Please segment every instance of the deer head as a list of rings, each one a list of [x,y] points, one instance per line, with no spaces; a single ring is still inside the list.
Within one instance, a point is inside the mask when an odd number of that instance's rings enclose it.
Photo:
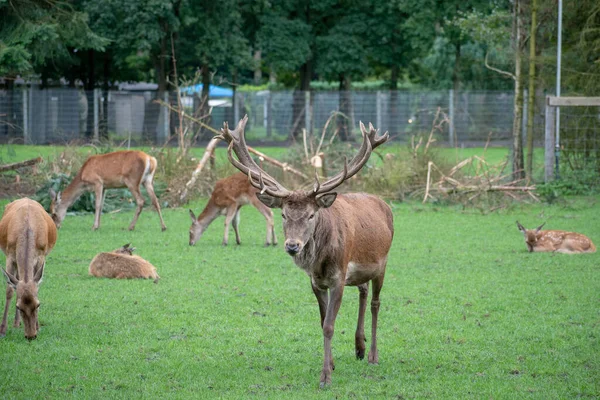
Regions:
[[[299,254],[313,235],[319,220],[320,211],[333,205],[338,195],[333,190],[358,172],[368,160],[373,149],[385,142],[388,138],[388,132],[380,136],[375,128],[369,123],[369,131],[360,123],[363,141],[358,152],[350,162],[345,161],[343,170],[325,182],[321,184],[317,176],[312,190],[301,190],[291,191],[285,188],[256,164],[250,155],[245,140],[244,131],[248,118],[246,115],[238,124],[235,130],[230,131],[226,121],[219,137],[229,143],[228,152],[229,161],[238,169],[247,175],[250,183],[260,191],[257,195],[260,201],[269,207],[282,209],[283,226],[285,238],[285,250],[292,256]],[[236,153],[237,159],[233,158],[232,151]]]
[[[537,242],[539,235],[540,232],[542,228],[545,224],[545,222],[541,225],[535,229],[529,230],[525,228],[517,221],[516,222],[518,228],[524,235],[527,246],[529,251],[533,253],[533,249]]]
[[[62,201],[60,192],[56,193],[51,187],[49,193],[51,199],[50,210],[50,214],[57,228],[60,228],[61,224],[65,217],[67,211],[67,207],[64,207]]]
[[[37,271],[34,277],[33,281],[24,281],[20,280],[2,268],[2,271],[8,283],[17,294],[17,300],[16,307],[22,318],[24,325],[25,336],[28,340],[32,340],[37,337],[38,323],[38,309],[40,305],[38,298],[38,292],[39,286],[42,280],[45,263],[40,266],[38,261]]]
[[[113,253],[120,254],[132,255],[136,248],[134,247],[130,247],[130,243],[128,243],[113,251]]]

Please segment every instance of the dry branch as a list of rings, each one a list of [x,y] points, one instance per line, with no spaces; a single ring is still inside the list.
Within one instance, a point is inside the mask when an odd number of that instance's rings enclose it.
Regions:
[[[37,158],[28,160],[20,162],[9,164],[1,165],[0,168],[0,172],[3,172],[17,169],[22,167],[31,166],[40,163],[43,159],[40,157]]]
[[[219,141],[217,138],[213,138],[209,143],[206,148],[205,152],[202,158],[198,164],[195,170],[194,170],[190,179],[186,184],[180,196],[180,201],[184,201],[187,196],[189,190],[195,183],[200,173],[211,156],[214,152],[214,150]]]

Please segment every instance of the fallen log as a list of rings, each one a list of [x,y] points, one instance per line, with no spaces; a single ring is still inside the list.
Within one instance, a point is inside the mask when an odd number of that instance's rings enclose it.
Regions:
[[[0,165],[0,172],[2,172],[14,170],[22,167],[31,166],[39,163],[43,160],[41,156],[37,158],[28,160],[20,162],[10,164]]]

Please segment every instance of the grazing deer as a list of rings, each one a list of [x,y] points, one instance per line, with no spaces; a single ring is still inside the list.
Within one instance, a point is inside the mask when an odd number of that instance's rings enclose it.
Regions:
[[[541,230],[545,223],[534,229],[529,230],[524,228],[518,221],[516,221],[518,228],[524,235],[526,244],[529,252],[554,252],[571,254],[576,253],[595,253],[596,247],[589,238],[582,234],[558,230]]]
[[[105,154],[90,156],[83,165],[73,180],[62,192],[57,194],[51,189],[50,194],[52,200],[50,209],[52,217],[59,229],[68,209],[85,191],[95,191],[95,220],[92,229],[97,230],[100,226],[100,217],[107,189],[118,188],[128,188],[136,200],[137,206],[136,212],[128,230],[133,230],[144,205],[144,199],[140,191],[140,185],[143,184],[159,216],[162,231],[166,230],[159,203],[153,188],[153,179],[157,164],[156,159],[141,151],[120,151]]]
[[[7,327],[7,316],[11,300],[15,291],[17,295],[14,327],[19,327],[21,316],[23,320],[25,337],[29,340],[35,339],[39,328],[38,311],[40,304],[38,297],[38,291],[43,275],[45,267],[45,258],[55,245],[57,238],[57,230],[55,224],[40,204],[28,198],[24,198],[12,202],[5,207],[5,211],[0,222],[0,247],[6,256],[6,268],[3,272],[7,280],[6,301],[2,322],[0,326],[0,336],[5,336]]]
[[[271,210],[256,198],[258,190],[252,186],[248,180],[247,176],[241,173],[238,173],[217,181],[215,187],[207,204],[199,216],[196,218],[192,210],[189,211],[192,222],[189,233],[189,246],[194,245],[200,238],[209,225],[220,215],[226,215],[223,245],[228,245],[229,224],[234,228],[237,245],[241,244],[239,233],[239,212],[241,207],[247,204],[251,204],[265,217],[267,225],[267,233],[265,246],[276,245],[277,241],[274,230],[273,214]]]
[[[91,262],[89,268],[89,274],[96,277],[101,277],[121,279],[138,278],[153,279],[156,284],[160,278],[155,267],[150,263],[137,255],[133,255],[134,248],[129,246],[131,244],[127,244],[111,252],[105,252],[97,254]]]
[[[373,293],[371,303],[372,325],[372,340],[368,357],[369,363],[378,364],[378,355],[376,335],[378,314],[380,306],[379,294],[383,284],[388,255],[393,239],[393,217],[390,207],[379,198],[365,193],[339,194],[331,191],[357,173],[367,161],[373,149],[388,140],[388,133],[381,136],[370,124],[369,131],[360,123],[363,141],[358,153],[350,162],[346,162],[343,170],[322,184],[317,179],[312,191],[289,191],[259,167],[250,156],[245,142],[244,131],[247,120],[247,115],[239,123],[235,131],[230,131],[226,122],[219,137],[229,143],[228,156],[231,163],[248,177],[253,186],[261,190],[256,196],[269,208],[282,208],[283,227],[285,238],[285,249],[297,265],[309,275],[312,288],[318,302],[324,339],[324,360],[320,380],[320,387],[331,384],[331,374],[334,367],[331,345],[336,317],[341,304],[344,286],[357,286],[359,290],[359,313],[355,339],[355,352],[358,359],[364,359],[365,349],[364,317],[370,280],[372,284]],[[232,155],[232,150],[238,155],[236,160]]]

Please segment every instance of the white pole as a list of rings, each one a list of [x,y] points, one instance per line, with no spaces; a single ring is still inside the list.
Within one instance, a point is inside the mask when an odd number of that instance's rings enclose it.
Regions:
[[[561,64],[562,42],[562,0],[558,0],[558,27],[557,50],[557,61],[556,84],[556,96],[560,98],[561,92]],[[556,107],[556,124],[555,151],[555,156],[556,160],[555,165],[555,170],[556,178],[559,179],[559,165],[560,143],[560,107]]]

